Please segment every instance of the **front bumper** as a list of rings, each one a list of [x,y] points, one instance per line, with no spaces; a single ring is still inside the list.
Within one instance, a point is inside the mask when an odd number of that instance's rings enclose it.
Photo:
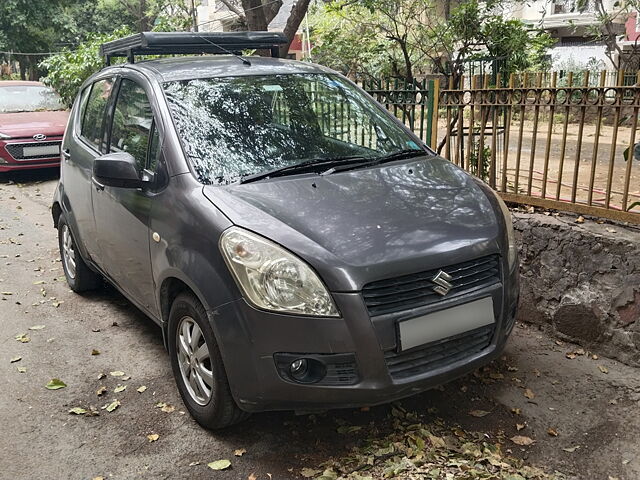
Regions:
[[[241,299],[219,307],[209,314],[219,343],[232,392],[241,409],[252,412],[271,410],[308,410],[370,406],[389,402],[413,395],[463,376],[499,356],[513,327],[518,299],[518,278],[516,269],[506,276],[501,283],[463,294],[441,302],[392,315],[370,318],[360,293],[332,293],[343,318],[302,317],[259,311]],[[466,355],[453,357],[453,360],[402,378],[391,376],[385,356],[396,349],[396,325],[398,320],[421,316],[433,311],[473,301],[490,295],[493,300],[496,323],[487,345]],[[273,355],[283,352],[305,354],[354,354],[356,361],[357,379],[354,383],[341,385],[301,384],[284,379],[278,371]]]
[[[49,155],[28,157],[14,156],[12,153],[20,150],[15,147],[25,146],[56,145],[60,145],[62,141],[62,135],[58,136],[48,137],[45,141],[37,142],[30,138],[0,140],[0,172],[9,172],[23,170],[47,168],[59,167],[60,163],[60,155]]]

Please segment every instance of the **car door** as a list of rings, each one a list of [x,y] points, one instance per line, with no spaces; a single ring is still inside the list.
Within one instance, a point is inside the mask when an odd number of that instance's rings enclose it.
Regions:
[[[77,108],[74,113],[72,135],[67,135],[63,149],[63,155],[64,161],[61,168],[61,174],[73,229],[83,253],[96,263],[99,263],[95,222],[91,202],[91,183],[93,163],[95,158],[103,154],[106,148],[105,129],[106,115],[111,98],[111,94],[115,81],[115,77],[101,78],[89,85],[81,92]]]
[[[101,267],[105,272],[132,300],[151,313],[154,309],[154,287],[150,259],[149,243],[150,239],[149,216],[154,193],[152,183],[147,183],[141,188],[124,188],[104,186],[95,181],[92,193],[92,202],[96,226]],[[132,155],[136,161],[138,171],[141,177],[148,174],[147,168],[157,162],[159,139],[154,126],[154,117],[149,100],[141,81],[124,77],[119,81],[115,102],[109,116],[109,152],[126,152]]]

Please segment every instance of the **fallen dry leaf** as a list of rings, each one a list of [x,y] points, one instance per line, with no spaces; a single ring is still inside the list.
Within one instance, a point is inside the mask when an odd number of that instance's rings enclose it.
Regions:
[[[13,363],[18,362],[23,358],[19,356],[15,356],[17,357],[14,357],[10,359],[10,363]]]
[[[250,473],[248,477],[247,476],[247,480],[257,480],[257,478],[254,473]]]
[[[531,389],[527,388],[524,393],[524,396],[529,399],[531,399],[535,398],[535,394],[534,393]]]
[[[575,452],[576,450],[580,448],[580,446],[572,446],[574,447],[569,447],[561,449],[563,450],[563,451],[571,453]]]
[[[211,462],[207,464],[208,467],[214,470],[224,470],[230,467],[231,466],[231,462],[230,461],[226,459],[221,459],[223,460],[219,460]]]
[[[99,355],[100,353],[100,351],[96,349],[92,349],[91,354],[92,355]]]
[[[577,356],[577,354],[573,352],[567,352],[565,355],[566,358],[571,359],[575,359]]]
[[[20,373],[26,373],[27,371],[28,370],[24,367],[17,367],[17,371]]]
[[[598,365],[599,370],[603,373],[606,374],[610,373],[609,372],[608,368],[602,365]]]
[[[519,431],[524,430],[522,429],[526,428],[526,425],[524,424],[518,424],[517,422],[516,427],[517,431]]]
[[[510,439],[513,443],[514,443],[521,446],[528,446],[534,443],[534,440],[529,437],[525,436],[515,436]]]
[[[114,389],[114,393],[119,393],[127,389],[126,385],[119,385]]]
[[[144,386],[140,386],[137,390],[137,392],[142,393],[145,391],[146,391],[147,387],[143,385]]]
[[[174,406],[167,404],[159,408],[164,412],[166,413],[170,413],[174,411],[175,411],[175,406]]]
[[[556,429],[551,427],[550,426],[547,430],[548,435],[555,437],[556,437],[559,435]]]
[[[53,378],[47,383],[45,387],[50,390],[55,390],[59,389],[64,388],[67,386],[62,380],[55,378]]]
[[[469,412],[468,411],[469,415],[480,418],[490,414],[492,412],[481,410],[473,410]]]
[[[104,407],[107,411],[108,412],[112,412],[116,409],[121,405],[120,401],[116,400],[113,401],[113,402],[109,404]]]
[[[124,376],[124,372],[120,371],[113,371],[109,373],[111,374],[109,375],[116,377],[120,377]]]
[[[575,222],[580,224],[584,223],[585,220],[583,216],[578,216],[575,221]]]
[[[74,407],[69,410],[68,413],[78,415],[83,415],[87,413],[87,410],[81,407]]]
[[[161,435],[153,433],[155,434],[146,435],[150,443],[153,442],[157,441]]]
[[[27,334],[18,334],[20,335],[16,335],[15,339],[20,342],[22,343],[26,343],[30,342],[30,339]]]
[[[521,409],[519,408],[513,408],[512,407],[511,412],[516,415],[520,415],[521,413]]]
[[[45,329],[45,325],[36,325],[34,326],[29,327],[29,330],[33,330],[33,331]]]
[[[107,390],[106,386],[102,386],[97,390],[96,391],[96,395],[99,396],[103,395]]]
[[[234,455],[239,457],[246,453],[246,449],[242,448],[240,449],[238,449],[234,450]]]

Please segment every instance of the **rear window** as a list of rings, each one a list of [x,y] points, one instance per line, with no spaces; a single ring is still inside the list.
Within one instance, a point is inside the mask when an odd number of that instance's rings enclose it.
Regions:
[[[113,84],[113,79],[106,79],[95,82],[92,87],[84,111],[81,126],[81,134],[83,138],[99,150],[102,141],[104,128],[105,114]]]
[[[41,111],[48,111],[65,110],[66,108],[57,93],[50,88],[43,85],[8,85],[6,86],[0,86],[0,113],[36,112]]]

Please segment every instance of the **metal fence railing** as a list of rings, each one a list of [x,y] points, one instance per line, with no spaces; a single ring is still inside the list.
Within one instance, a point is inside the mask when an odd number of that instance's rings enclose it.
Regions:
[[[422,140],[429,145],[435,145],[437,131],[437,107],[439,82],[435,80],[424,79],[420,80],[415,79],[411,82],[403,80],[386,78],[379,79],[371,78],[356,79],[355,82],[382,104],[408,127]]]
[[[492,82],[488,75],[474,77],[460,83],[466,87],[443,89],[440,94],[440,107],[446,120],[441,146],[443,156],[484,179],[510,201],[640,223],[640,143],[636,143],[640,102],[639,73],[615,72],[615,83],[610,81],[611,74],[603,72],[595,76],[588,71],[560,77],[559,73],[514,75]]]

